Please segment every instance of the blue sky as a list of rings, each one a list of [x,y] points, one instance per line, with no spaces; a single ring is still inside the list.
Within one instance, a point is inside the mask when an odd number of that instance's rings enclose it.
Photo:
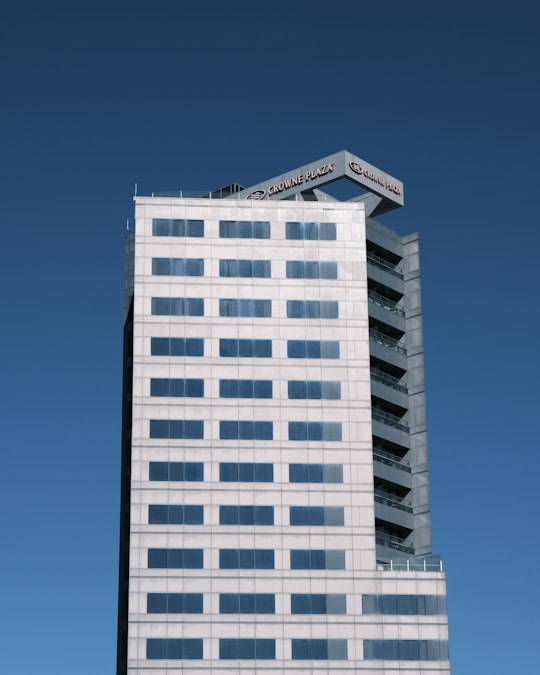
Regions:
[[[142,193],[175,189],[208,190],[236,181],[246,186],[345,148],[405,182],[406,206],[380,220],[402,234],[419,230],[421,237],[433,539],[447,570],[453,675],[529,673],[537,662],[539,586],[535,572],[540,556],[538,489],[539,458],[538,421],[538,250],[539,57],[536,2],[524,0],[513,2],[324,2],[269,3],[200,1],[195,8],[178,2],[38,3],[32,0],[5,8],[0,27],[0,157],[2,289],[1,371],[2,449],[2,671],[8,673],[114,673],[115,665],[121,394],[123,243],[135,182]]]

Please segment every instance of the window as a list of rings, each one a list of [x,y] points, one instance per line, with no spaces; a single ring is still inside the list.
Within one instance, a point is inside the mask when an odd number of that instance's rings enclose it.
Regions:
[[[204,237],[204,220],[182,219],[153,219],[152,224],[152,236],[190,237]]]
[[[344,526],[344,507],[303,506],[290,506],[290,526]]]
[[[204,397],[204,379],[180,379],[158,378],[152,378],[150,389],[151,396],[162,397]]]
[[[363,614],[399,615],[446,615],[446,601],[445,596],[435,595],[362,595],[362,610]]]
[[[227,317],[253,317],[262,318],[271,317],[271,300],[237,299],[220,299],[219,304],[219,310],[220,316]]]
[[[288,395],[289,399],[312,399],[335,400],[341,399],[341,383],[338,381],[288,381]]]
[[[329,441],[342,441],[342,427],[341,423],[302,422],[289,422],[289,440],[293,440]]]
[[[225,398],[272,398],[272,380],[220,380],[220,397]]]
[[[197,420],[150,420],[150,438],[161,439],[204,439],[204,422]]]
[[[292,483],[343,483],[343,466],[340,464],[289,464],[289,481]]]
[[[220,465],[220,481],[225,482],[273,482],[273,464],[267,463],[222,463]]]
[[[148,524],[182,524],[186,525],[195,524],[193,525],[203,524],[204,520],[204,506],[195,505],[149,505],[148,509],[149,517]]]
[[[221,220],[219,223],[219,236],[222,238],[245,238],[266,239],[270,239],[270,222],[266,221],[237,221]]]
[[[363,640],[364,655],[364,659],[369,660],[431,660],[436,661],[449,659],[448,650],[448,642],[443,640]]]
[[[288,358],[308,358],[339,359],[340,354],[338,341],[314,341],[292,340],[288,340],[287,345],[287,354]]]
[[[157,659],[203,659],[203,639],[183,639],[151,638],[146,641],[147,648],[146,651],[146,658],[150,660]]]
[[[347,640],[343,639],[292,639],[292,658],[300,660],[345,660],[348,658],[347,645]]]
[[[199,482],[204,480],[204,464],[201,462],[150,462],[149,467],[149,480],[154,481],[195,481]]]
[[[203,549],[164,549],[152,548],[148,550],[148,568],[153,569],[203,569]]]
[[[154,613],[185,614],[183,613],[199,614],[203,613],[203,593],[147,593],[147,613]]]
[[[220,439],[231,440],[273,440],[273,423],[261,421],[242,421],[238,422],[232,421],[220,421]]]
[[[167,298],[159,297],[151,299],[151,311],[152,315],[181,316],[204,316],[204,299],[200,298]]]
[[[272,506],[220,506],[220,525],[274,525],[274,510]]]
[[[219,273],[221,277],[240,277],[267,278],[271,277],[271,262],[268,260],[245,260],[223,259],[219,261]]]
[[[341,550],[290,550],[290,563],[291,569],[299,569],[303,570],[310,569],[318,569],[345,570],[345,551]]]
[[[346,595],[342,594],[291,594],[291,614],[346,614]]]
[[[221,549],[219,552],[219,563],[220,569],[274,569],[274,551],[262,549]]]
[[[336,227],[335,223],[298,222],[297,222],[286,222],[286,239],[293,240],[336,240]]]
[[[151,339],[151,355],[160,356],[204,356],[204,340],[197,338],[161,338],[155,337]]]
[[[204,276],[204,260],[192,258],[152,258],[152,275],[165,276]]]
[[[263,339],[220,339],[220,356],[225,357],[260,357],[267,358],[272,357],[272,341]]]
[[[232,594],[222,593],[220,596],[220,613],[225,614],[275,614],[275,598],[274,594],[237,593]]]
[[[337,279],[337,262],[297,261],[287,261],[286,266],[286,278],[311,279]]]
[[[338,301],[311,301],[289,300],[287,303],[287,318],[317,319],[338,319]]]
[[[229,659],[258,659],[271,660],[275,659],[275,639],[219,639],[219,657],[224,660]]]

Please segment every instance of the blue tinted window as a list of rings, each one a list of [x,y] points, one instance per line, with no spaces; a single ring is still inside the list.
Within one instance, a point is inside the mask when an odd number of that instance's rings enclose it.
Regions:
[[[312,399],[335,400],[341,399],[341,383],[338,381],[288,381],[288,397],[291,399]]]
[[[220,356],[225,357],[258,357],[267,358],[272,356],[272,340],[256,339],[252,340],[248,339],[220,339]]]
[[[346,614],[346,596],[343,594],[291,594],[291,614]]]
[[[225,398],[272,398],[272,380],[220,380],[220,397]]]
[[[203,524],[204,520],[204,507],[197,505],[149,505],[148,510],[149,515],[148,520],[149,524]]]
[[[345,660],[348,658],[347,645],[347,640],[343,639],[292,639],[292,658],[300,660]]]
[[[152,224],[153,228],[153,236],[189,237],[204,237],[204,221],[191,219],[153,219]]]
[[[236,593],[231,594],[223,593],[220,596],[220,613],[225,614],[275,614],[275,598],[274,594]]]
[[[159,297],[151,299],[151,311],[152,315],[183,316],[204,316],[204,299],[200,298],[167,298]]]
[[[204,356],[204,340],[197,338],[151,338],[151,355],[190,356]]]
[[[265,463],[220,463],[220,481],[227,482],[273,482],[273,464]]]
[[[261,422],[242,421],[238,422],[232,421],[220,421],[220,439],[233,440],[273,440],[273,422]]]
[[[220,316],[227,317],[250,317],[264,318],[272,316],[271,307],[271,300],[236,299],[220,299],[219,304],[219,308]]]
[[[220,569],[274,569],[274,551],[262,549],[221,549],[219,553]]]
[[[275,659],[275,639],[219,639],[219,658],[223,660],[232,659],[258,659],[271,660]]]
[[[220,524],[225,525],[274,525],[274,511],[272,506],[220,506]]]
[[[268,260],[246,260],[224,259],[219,261],[219,273],[221,277],[267,278],[271,277],[271,262]]]
[[[266,221],[237,221],[221,220],[219,224],[219,233],[221,238],[245,238],[270,239],[270,222]]]
[[[203,549],[148,549],[148,567],[154,569],[203,569]]]
[[[204,379],[180,379],[158,378],[152,378],[150,390],[151,396],[178,397],[204,397]]]
[[[290,561],[291,569],[322,569],[345,570],[345,552],[342,550],[290,550]]]
[[[444,660],[448,660],[448,642],[443,640],[363,640],[364,654],[364,659],[369,660],[431,660],[435,661]]]
[[[290,508],[290,525],[301,526],[344,526],[344,511],[343,507],[293,506],[292,506]]]
[[[295,483],[343,483],[343,466],[339,464],[289,464],[289,481]]]
[[[204,439],[204,422],[197,420],[150,420],[150,438],[160,439]]]
[[[203,613],[203,597],[202,593],[147,593],[147,613]]]
[[[446,601],[445,596],[435,595],[396,595],[387,594],[383,595],[362,595],[362,610],[363,614],[401,615],[446,615]]]
[[[339,313],[337,301],[315,301],[289,300],[287,303],[287,318],[326,319],[337,319]]]
[[[289,440],[335,441],[342,441],[342,427],[341,423],[300,422],[289,422]]]
[[[335,341],[314,341],[292,340],[288,340],[287,345],[287,356],[290,358],[316,358],[339,359],[339,342]]]
[[[204,260],[199,258],[152,258],[152,274],[163,276],[204,276]]]
[[[336,227],[334,223],[299,222],[286,222],[286,239],[295,240],[336,240]]]
[[[146,653],[146,658],[150,660],[157,659],[203,659],[203,639],[193,639],[151,638],[146,641],[147,648]]]
[[[287,278],[326,279],[337,279],[337,262],[299,261],[287,261],[286,266],[286,274]]]
[[[204,481],[204,464],[201,462],[150,462],[149,469],[149,480],[154,481]]]

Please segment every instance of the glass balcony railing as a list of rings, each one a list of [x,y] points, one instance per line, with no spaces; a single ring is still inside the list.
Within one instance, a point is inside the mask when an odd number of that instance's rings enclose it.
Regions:
[[[376,543],[380,545],[407,553],[414,554],[414,549],[411,544],[406,543],[401,539],[397,537],[387,534],[376,529]]]
[[[369,331],[370,339],[384,346],[397,352],[402,354],[406,354],[406,350],[403,346],[399,344],[399,341],[384,334],[370,327]]]
[[[372,418],[394,428],[407,432],[409,431],[408,425],[399,417],[376,408],[372,408]]]
[[[397,277],[403,280],[403,275],[402,270],[398,265],[394,265],[386,260],[369,251],[367,253],[367,261],[380,269],[384,270]]]
[[[371,379],[380,382],[385,385],[404,393],[408,392],[407,386],[401,383],[399,378],[397,378],[375,368],[371,367],[370,370],[371,375]]]
[[[387,562],[377,562],[377,569],[387,571],[407,571],[442,572],[443,570],[442,560],[434,556],[429,558],[398,559],[394,559]]]
[[[376,305],[392,312],[400,316],[405,316],[405,312],[402,305],[391,300],[382,295],[370,290],[368,292],[368,300]]]
[[[397,496],[378,489],[374,490],[375,501],[382,504],[401,510],[408,513],[413,513],[411,502],[408,500],[402,500]]]
[[[373,456],[374,460],[396,468],[409,473],[411,472],[411,468],[408,461],[403,459],[400,459],[384,451],[374,447],[373,452]]]

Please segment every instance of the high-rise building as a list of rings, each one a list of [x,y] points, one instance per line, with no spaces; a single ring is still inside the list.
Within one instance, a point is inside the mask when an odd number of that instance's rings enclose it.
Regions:
[[[247,189],[236,184],[192,199],[184,195],[136,197],[136,233],[127,240],[118,673],[329,673],[449,673],[444,571],[431,550],[426,437],[418,236],[399,236],[372,219],[403,204],[402,183],[345,150]],[[337,199],[331,182],[346,181],[361,193],[346,201]]]

